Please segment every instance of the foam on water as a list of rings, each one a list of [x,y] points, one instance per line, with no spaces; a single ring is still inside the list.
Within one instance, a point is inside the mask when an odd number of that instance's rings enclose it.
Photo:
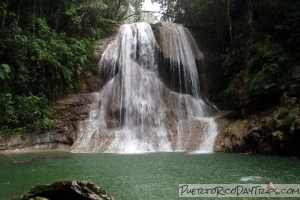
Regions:
[[[109,80],[100,92],[95,94],[95,100],[90,113],[90,118],[80,124],[80,130],[71,149],[74,152],[82,152],[137,153],[164,151],[185,151],[193,146],[194,150],[213,152],[214,139],[218,131],[214,119],[209,117],[208,106],[201,98],[196,60],[203,59],[203,55],[199,50],[193,38],[187,29],[180,25],[164,22],[161,31],[164,43],[161,51],[170,62],[171,70],[184,74],[178,76],[186,93],[177,93],[167,88],[159,77],[157,54],[159,48],[150,25],[143,22],[121,26],[119,33],[103,54],[99,63],[99,71],[106,74]],[[174,145],[170,133],[175,127],[177,131],[176,145]],[[172,119],[176,125],[170,128]],[[194,130],[193,126],[197,126],[198,130]]]

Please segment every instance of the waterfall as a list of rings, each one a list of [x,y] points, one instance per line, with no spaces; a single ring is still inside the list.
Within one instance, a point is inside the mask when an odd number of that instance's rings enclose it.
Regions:
[[[109,80],[99,93],[95,93],[95,101],[92,107],[89,119],[82,122],[71,151],[76,152],[108,152],[131,153],[182,150],[199,150],[205,148],[212,152],[213,140],[207,146],[205,138],[212,136],[212,131],[216,136],[217,130],[213,128],[215,124],[214,120],[209,117],[209,109],[205,102],[201,100],[197,66],[197,61],[201,61],[203,57],[189,31],[181,25],[170,23],[164,23],[160,29],[161,37],[163,41],[161,49],[157,43],[150,25],[143,22],[122,25],[116,38],[106,49],[99,62],[99,72]],[[160,74],[161,65],[158,58],[159,51],[163,56],[166,69],[171,76],[170,83],[178,82],[179,88],[177,93],[172,87],[166,87],[165,82]]]
[[[198,60],[203,61],[203,55],[198,48],[194,39],[191,34],[187,29],[180,25],[174,23],[166,22],[162,24],[161,32],[162,42],[162,48],[164,55],[164,57],[169,59],[170,65],[170,71],[173,76],[177,76],[179,78],[180,86],[180,94],[183,90],[188,93],[189,93],[196,98],[200,98],[199,91],[199,82],[197,66],[195,61]],[[177,72],[179,74],[173,74]],[[177,80],[171,80],[173,82]],[[181,87],[184,86],[184,89]]]

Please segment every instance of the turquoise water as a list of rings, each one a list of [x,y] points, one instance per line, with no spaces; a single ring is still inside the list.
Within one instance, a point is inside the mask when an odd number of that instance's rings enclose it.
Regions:
[[[93,182],[106,190],[118,200],[143,200],[158,199],[163,200],[182,199],[182,200],[191,198],[178,198],[178,184],[222,184],[239,183],[248,184],[252,183],[256,184],[272,182],[286,184],[300,184],[300,158],[258,155],[232,154],[215,153],[213,154],[192,154],[187,152],[173,153],[125,154],[75,154],[63,152],[34,153],[6,154],[0,157],[0,200],[17,199],[24,193],[28,191],[33,186],[40,184],[49,184],[60,180],[67,179],[84,180]],[[48,158],[25,163],[14,163],[12,162],[33,159],[33,158],[46,157]],[[66,156],[71,159],[62,159],[56,156]]]

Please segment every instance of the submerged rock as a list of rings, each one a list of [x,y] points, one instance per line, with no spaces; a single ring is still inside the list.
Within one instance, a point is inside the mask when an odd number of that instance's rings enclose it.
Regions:
[[[36,200],[40,199],[47,200],[71,200],[69,199],[76,200],[113,200],[115,199],[111,196],[103,189],[93,183],[86,181],[66,180],[62,180],[64,181],[59,181],[52,184],[43,185],[39,185],[32,188],[28,193],[21,197],[21,200]]]
[[[49,157],[38,157],[26,160],[18,161],[13,161],[12,163],[16,164],[21,163],[26,163],[38,161],[48,159],[54,158],[59,159],[71,159],[70,157],[62,156],[53,156]]]

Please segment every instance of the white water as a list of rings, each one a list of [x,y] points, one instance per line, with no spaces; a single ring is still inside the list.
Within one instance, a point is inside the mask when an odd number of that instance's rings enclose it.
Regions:
[[[202,120],[206,125],[203,137],[203,140],[199,148],[195,153],[210,153],[214,151],[213,146],[214,143],[218,133],[218,128],[216,122],[215,124],[214,118],[203,118],[198,120]]]
[[[188,31],[181,26],[170,23],[164,24],[161,32],[164,39],[163,50],[164,55],[170,58],[171,66],[176,72],[183,73],[183,80],[179,80],[186,87],[185,91],[190,90],[190,94],[182,94],[173,92],[166,88],[159,78],[158,66],[156,60],[156,53],[158,46],[149,23],[135,23],[122,26],[116,39],[111,43],[103,54],[99,64],[99,70],[109,73],[110,79],[101,92],[95,94],[96,101],[90,114],[90,118],[81,124],[81,128],[72,147],[72,152],[105,152],[136,153],[162,151],[189,150],[192,140],[197,140],[192,149],[212,152],[214,140],[217,133],[216,125],[213,118],[206,117],[208,108],[206,104],[200,97],[199,83],[196,60],[201,59],[203,56],[197,47],[195,42]],[[168,40],[164,37],[172,38]]]
[[[200,93],[199,83],[198,72],[195,60],[203,60],[203,55],[198,48],[194,39],[191,34],[187,29],[180,25],[173,23],[167,22],[162,24],[161,32],[162,40],[162,48],[165,57],[170,59],[170,63],[172,68],[171,70],[177,72],[179,77],[183,75],[183,80],[178,80],[185,86],[185,90],[191,90],[191,94],[196,98],[200,97],[199,91]],[[181,64],[184,67],[180,68]]]

